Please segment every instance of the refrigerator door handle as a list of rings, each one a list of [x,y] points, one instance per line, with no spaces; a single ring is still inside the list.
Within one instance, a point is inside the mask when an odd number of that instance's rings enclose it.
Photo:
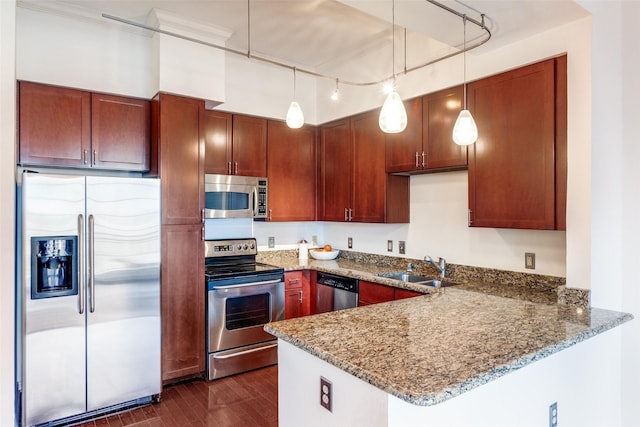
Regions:
[[[89,236],[88,242],[89,248],[89,291],[90,311],[92,314],[95,310],[95,267],[94,234],[94,217],[91,213],[89,216],[89,228],[88,232]]]
[[[81,214],[79,214],[77,223],[78,229],[78,240],[79,272],[78,282],[79,308],[79,314],[84,314],[85,308],[85,273],[84,241],[84,216]]]

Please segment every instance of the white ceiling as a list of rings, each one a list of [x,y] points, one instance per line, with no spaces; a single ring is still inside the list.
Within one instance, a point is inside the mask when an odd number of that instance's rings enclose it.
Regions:
[[[102,12],[145,25],[149,11],[155,8],[180,16],[189,21],[213,26],[231,32],[226,47],[247,52],[250,28],[250,52],[295,66],[329,74],[332,67],[372,49],[379,49],[387,62],[391,56],[391,42],[392,0],[250,0],[250,8],[246,0],[24,0],[18,3],[53,10],[60,8],[68,12],[76,9],[84,15],[93,14],[101,19]],[[444,4],[479,21],[481,13],[486,15],[486,27],[492,32],[491,40],[477,50],[491,50],[588,15],[575,1],[557,0],[468,0],[464,3],[453,0],[441,0]],[[463,41],[462,19],[423,0],[395,0],[396,44],[396,62],[401,67],[405,63],[410,67],[428,62],[449,53],[459,51]],[[467,23],[467,43],[471,44],[486,34],[478,27]],[[404,37],[405,27],[407,36],[405,58]]]

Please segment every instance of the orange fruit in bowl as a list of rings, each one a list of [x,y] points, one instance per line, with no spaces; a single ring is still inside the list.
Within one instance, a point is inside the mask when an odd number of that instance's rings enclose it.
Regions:
[[[328,252],[332,251],[332,246],[328,244],[326,244],[323,249]]]

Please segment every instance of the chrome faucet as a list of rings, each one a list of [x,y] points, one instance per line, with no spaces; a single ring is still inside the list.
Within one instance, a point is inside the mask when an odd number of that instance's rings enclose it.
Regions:
[[[412,263],[411,262],[407,264],[407,268],[406,271],[408,272],[412,272],[414,271],[414,267]]]
[[[431,264],[432,265],[440,272],[441,278],[444,278],[446,273],[446,261],[445,259],[440,257],[438,261],[439,262],[434,261],[430,256],[425,256],[424,261]]]

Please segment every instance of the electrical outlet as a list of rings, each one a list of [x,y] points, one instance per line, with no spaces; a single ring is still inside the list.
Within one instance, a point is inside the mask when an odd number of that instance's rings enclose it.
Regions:
[[[393,250],[393,240],[388,240],[387,243],[387,250],[388,252],[392,252]]]
[[[268,247],[270,248],[274,248],[275,246],[275,237],[268,237]]]
[[[353,241],[352,237],[348,237],[348,248],[351,249],[353,248]]]
[[[553,402],[549,407],[549,427],[557,427],[558,425],[558,415],[557,402]]]
[[[399,254],[405,254],[405,241],[400,241],[399,240],[398,245]]]
[[[535,269],[535,253],[525,253],[525,268],[530,269]]]
[[[325,378],[320,376],[320,405],[329,411],[332,412],[332,383]]]
[[[316,235],[312,235],[311,242],[312,247],[317,247],[318,245],[318,239]]]

